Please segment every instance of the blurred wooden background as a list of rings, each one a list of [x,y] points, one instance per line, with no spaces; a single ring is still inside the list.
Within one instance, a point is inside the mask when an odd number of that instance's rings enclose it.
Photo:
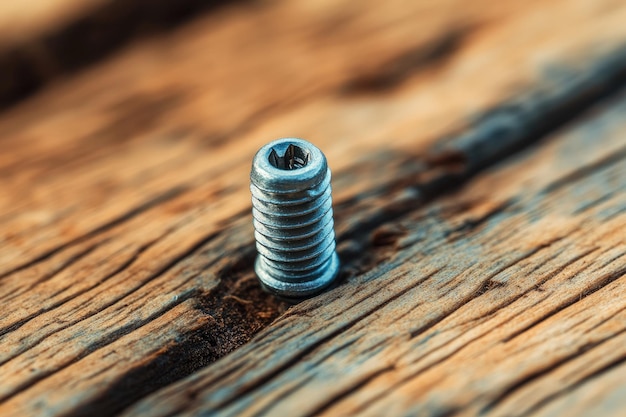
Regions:
[[[400,1],[310,1],[40,0],[0,5],[0,295],[0,416],[340,415],[546,415],[622,415],[626,407],[626,95],[626,4],[622,0]],[[343,265],[338,288],[292,307],[261,291],[253,271],[255,254],[248,187],[251,158],[262,144],[284,135],[307,138],[325,152],[332,169],[338,249]]]

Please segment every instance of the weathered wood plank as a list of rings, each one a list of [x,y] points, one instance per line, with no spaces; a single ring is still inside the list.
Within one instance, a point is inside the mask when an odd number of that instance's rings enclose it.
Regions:
[[[177,56],[201,56],[203,51],[210,49],[219,62],[239,62],[228,40],[234,30],[202,24],[174,36],[171,56],[159,42],[143,46],[85,77],[74,80],[11,113],[0,122],[0,133],[6,150],[0,157],[0,165],[8,192],[0,196],[3,226],[11,225],[2,263],[6,272],[39,259],[134,212],[148,209],[154,200],[166,199],[220,174],[220,185],[245,188],[246,175],[240,176],[235,186],[233,177],[248,170],[250,156],[266,139],[288,131],[316,139],[322,147],[342,138],[342,144],[327,150],[336,170],[345,168],[350,161],[340,156],[346,151],[358,158],[380,148],[380,137],[393,138],[385,147],[418,151],[452,130],[467,126],[467,118],[474,117],[534,84],[544,90],[532,104],[545,99],[550,110],[583,96],[623,69],[623,8],[611,9],[609,0],[606,7],[580,9],[565,3],[547,4],[529,16],[514,14],[481,29],[475,40],[459,47],[440,71],[407,73],[404,87],[369,96],[335,95],[336,89],[363,75],[347,65],[372,55],[367,47],[384,49],[392,58],[448,35],[447,20],[428,33],[406,44],[400,35],[381,45],[363,40],[363,55],[344,58],[334,69],[312,73],[304,68],[316,68],[314,61],[326,62],[343,52],[348,41],[369,31],[370,26],[347,33],[344,42],[331,51],[315,44],[321,55],[310,54],[299,41],[281,48],[278,39],[289,38],[291,27],[259,41],[256,54],[239,54],[242,73],[234,75],[199,58],[168,73],[162,70]],[[269,66],[293,50],[311,57],[300,66],[261,80],[253,61]],[[557,13],[569,16],[569,21],[589,22],[580,37],[572,37],[570,22],[557,28],[548,16]],[[265,20],[252,21],[248,13],[234,24],[264,25],[284,15],[268,11]],[[616,60],[605,69],[592,67],[596,60],[615,54]],[[284,107],[251,124],[254,115],[285,102]],[[525,47],[502,49],[499,45],[519,38],[525,41]],[[189,39],[203,28],[210,33],[191,45]],[[306,85],[328,83],[315,89],[322,97],[309,99],[313,93]],[[262,50],[261,44],[276,44],[276,56]],[[383,66],[390,57],[365,61]],[[415,22],[407,18],[400,27],[413,28]],[[359,126],[374,113],[377,122]],[[572,75],[571,85],[559,84]],[[304,103],[295,106],[296,96]],[[544,39],[548,28],[552,37]],[[248,203],[243,191],[241,202]],[[534,108],[521,108],[531,114]],[[117,204],[102,204],[109,199]]]
[[[194,0],[93,0],[89,1],[71,0],[32,0],[26,4],[8,1],[0,3],[0,77],[4,82],[0,84],[0,108],[5,108],[26,97],[47,84],[105,57],[134,39],[160,32],[192,17],[196,12],[226,3],[221,0],[204,1]]]
[[[292,133],[311,138],[325,151],[334,169],[336,214],[345,278],[355,279],[393,255],[401,221],[420,204],[514,150],[528,145],[624,81],[625,7],[610,0],[587,5],[564,2],[511,2],[492,10],[487,2],[450,14],[454,1],[437,6],[388,7],[381,15],[363,15],[341,4],[322,6],[315,12],[296,2],[271,2],[255,9],[229,8],[162,38],[136,45],[98,68],[68,80],[0,117],[0,168],[2,184],[0,226],[2,234],[0,297],[11,308],[0,320],[0,371],[5,377],[0,387],[0,411],[6,415],[31,413],[108,415],[229,353],[278,316],[288,307],[260,291],[251,270],[254,254],[249,212],[248,173],[252,153],[267,139]],[[454,209],[458,220],[465,212],[471,227],[476,208]],[[344,22],[338,33],[328,34],[328,19]],[[143,342],[135,355],[122,353],[131,344]],[[426,159],[426,149],[438,142],[443,144]],[[150,329],[163,329],[164,338],[150,337]]]
[[[626,148],[623,140],[626,96],[503,166],[481,175],[458,192],[388,224],[372,235],[388,233],[377,249],[391,254],[374,270],[348,279],[345,284],[327,294],[297,305],[241,349],[132,408],[126,415],[154,415],[218,413],[222,415],[471,415],[521,415],[543,409],[559,398],[562,407],[571,387],[602,392],[615,376],[605,381],[601,375],[612,368],[626,373],[626,193]],[[617,415],[626,407],[625,400],[612,396],[613,402],[603,404],[605,413]],[[586,395],[586,407],[600,406]]]

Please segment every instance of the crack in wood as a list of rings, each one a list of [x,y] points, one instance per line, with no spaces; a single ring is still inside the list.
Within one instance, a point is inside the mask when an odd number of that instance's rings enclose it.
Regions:
[[[92,253],[101,243],[105,243],[107,240],[106,238],[104,241],[97,243],[86,248],[71,256],[66,260],[57,268],[44,275],[40,278],[36,280],[22,290],[14,292],[7,292],[0,300],[1,303],[6,303],[34,289],[41,284],[53,278],[75,263]],[[0,336],[5,335],[4,329],[0,329]],[[59,294],[52,294],[51,298]]]
[[[532,373],[503,390],[500,394],[490,401],[481,409],[480,413],[487,413],[501,403],[508,397],[525,386],[550,373],[579,356],[579,352],[574,352],[563,357],[551,364]],[[616,333],[592,343],[590,343],[586,346],[586,350],[595,349],[613,338],[621,334],[626,333],[626,329],[623,329]]]
[[[65,24],[43,33],[33,39],[27,39],[22,43],[0,52],[0,72],[3,78],[12,79],[12,83],[6,83],[0,91],[0,108],[6,108],[29,96],[57,78],[71,74],[103,59],[125,45],[136,39],[167,30],[192,18],[197,12],[218,7],[230,2],[219,0],[202,1],[194,0],[181,0],[174,2],[163,0],[109,0],[99,4]]]
[[[420,72],[444,64],[453,55],[457,52],[467,37],[471,35],[474,29],[469,27],[454,27],[443,33],[437,38],[404,52],[400,55],[382,64],[374,71],[360,75],[346,82],[340,89],[341,95],[353,95],[378,93],[396,88],[408,79]]]
[[[154,239],[143,244],[124,262],[97,282],[78,291],[60,300],[45,308],[43,308],[4,328],[0,329],[0,336],[15,331],[33,319],[43,314],[54,310],[60,307],[69,301],[74,299],[79,296],[87,293],[113,277],[124,271],[138,260],[140,256],[162,239],[165,236],[176,228],[172,227]],[[53,334],[59,332],[95,315],[118,302],[129,295],[138,290],[149,281],[157,277],[170,268],[166,268],[150,278],[132,291],[121,296],[111,302],[100,309],[82,317],[78,320],[68,323],[41,337],[40,341]],[[0,362],[0,366],[29,350],[27,347],[20,351],[16,351],[14,356],[9,357],[5,360]],[[97,294],[84,301],[84,305],[98,296]],[[205,239],[204,244],[208,243],[216,234]],[[95,244],[95,248],[105,243],[107,239]],[[54,294],[49,297],[54,298]],[[177,262],[170,265],[174,266]],[[184,259],[184,256],[178,260]]]
[[[571,392],[575,389],[589,383],[605,374],[613,369],[623,366],[626,361],[626,353],[624,355],[588,375],[574,383],[566,386],[556,392],[545,397],[525,411],[524,415],[532,415],[552,402],[565,395]],[[617,334],[613,337],[616,337],[620,334]],[[619,333],[624,334],[625,332]]]
[[[626,272],[626,266],[623,267],[613,272],[608,274],[603,278],[599,282],[594,289],[588,291],[576,297],[571,297],[557,308],[538,318],[528,325],[514,333],[513,333],[503,340],[503,342],[508,343],[534,327],[547,320],[560,312],[576,303],[581,301],[585,298],[608,285],[612,282],[622,277]],[[575,262],[583,257],[588,255],[584,255],[577,259],[572,260]],[[595,249],[589,253],[596,251],[598,249]],[[568,265],[567,265],[562,269],[565,269]],[[591,265],[589,265],[584,268],[587,268]]]
[[[69,247],[85,241],[92,237],[96,236],[146,212],[156,207],[165,202],[176,198],[189,190],[187,187],[180,186],[171,189],[130,210],[123,214],[97,227],[83,235],[73,239],[34,258],[25,263],[5,272],[0,273],[0,280],[3,278],[15,273],[32,267],[41,262],[64,250]]]
[[[625,147],[599,160],[587,165],[583,166],[576,170],[561,178],[560,178],[546,186],[542,192],[547,194],[556,192],[566,186],[569,186],[585,177],[593,174],[597,174],[600,170],[605,169],[617,164],[626,158],[626,147]]]

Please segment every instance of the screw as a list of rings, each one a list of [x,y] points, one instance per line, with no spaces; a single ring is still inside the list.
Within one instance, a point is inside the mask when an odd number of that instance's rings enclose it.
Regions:
[[[287,300],[299,300],[319,293],[333,282],[339,272],[339,260],[335,250],[335,240],[330,181],[331,175],[324,154],[309,142],[295,138],[282,138],[274,141],[262,147],[254,157],[251,173],[251,187],[256,244],[258,254],[254,270],[265,289]]]

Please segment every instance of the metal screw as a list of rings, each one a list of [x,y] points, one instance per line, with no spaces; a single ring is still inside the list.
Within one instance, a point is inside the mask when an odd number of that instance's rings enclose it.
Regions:
[[[317,294],[333,282],[339,272],[339,260],[335,250],[335,240],[330,182],[331,176],[325,156],[320,150],[307,141],[295,138],[282,138],[261,147],[254,158],[251,173],[251,187],[256,244],[258,255],[255,265],[255,271],[262,284],[267,290],[287,299],[301,299]]]

